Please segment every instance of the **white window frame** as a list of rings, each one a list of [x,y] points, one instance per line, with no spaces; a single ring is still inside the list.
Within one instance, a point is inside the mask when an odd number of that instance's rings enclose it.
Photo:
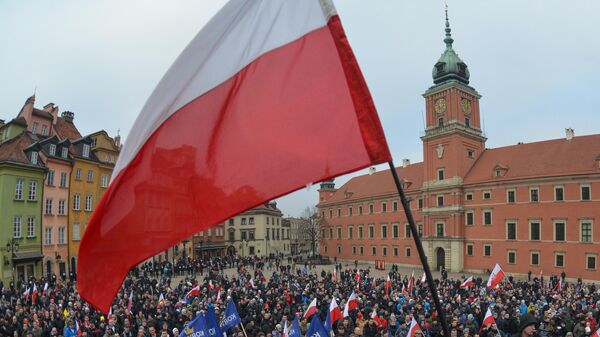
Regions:
[[[55,171],[53,170],[49,170],[48,172],[47,181],[47,185],[52,186],[54,186]]]
[[[469,193],[465,193],[465,201],[472,201],[473,199],[473,192],[467,192]]]
[[[80,224],[79,222],[75,222],[74,224],[73,222],[73,241],[79,241],[81,236],[80,229]]]
[[[491,200],[492,198],[492,190],[483,190],[482,193],[482,200]],[[489,194],[489,198],[486,198],[486,194]]]
[[[445,179],[445,170],[444,168],[441,168],[437,169],[436,177],[438,181],[446,180]],[[441,174],[441,178],[440,180],[440,176]]]
[[[566,264],[566,252],[562,251],[555,251],[554,254],[554,261],[553,263],[555,268],[565,268]],[[562,256],[563,263],[562,266],[558,266],[557,262],[557,258],[558,256]]]
[[[370,239],[374,239],[374,227],[376,227],[372,224],[371,223],[368,227],[368,238]]]
[[[529,200],[531,203],[540,202],[540,191],[539,187],[535,186],[536,187],[529,187]],[[532,191],[535,191],[533,190],[537,191],[537,200],[534,201],[532,197]]]
[[[16,181],[15,192],[15,200],[23,200],[23,193],[24,183],[24,179],[20,178],[19,177]]]
[[[382,246],[381,249],[382,253],[382,257],[386,257],[387,255],[387,246]]]
[[[385,240],[386,239],[389,237],[388,232],[388,228],[387,223],[384,223],[380,224],[380,231],[381,239]],[[384,235],[385,233],[385,237]]]
[[[44,241],[45,245],[52,245],[52,227],[46,227],[45,230],[45,237]]]
[[[411,252],[412,254],[411,248],[410,246],[406,246],[405,249],[405,257],[411,257]]]
[[[32,151],[31,154],[31,162],[33,165],[37,165],[38,163],[38,153],[36,151]]]
[[[511,219],[505,221],[506,232],[506,236],[505,236],[507,241],[516,241],[518,238],[518,221],[513,219]],[[514,224],[515,230],[515,237],[514,239],[510,239],[509,236],[509,224]]]
[[[539,266],[541,263],[541,256],[540,251],[536,251],[538,250],[534,251],[530,251],[530,265],[535,266]],[[538,257],[538,259],[537,264],[534,264],[533,261],[533,257],[535,253]]]
[[[31,216],[30,215],[27,219],[27,238],[34,238],[35,236],[35,217]]]
[[[63,158],[67,158],[68,156],[68,147],[63,146],[61,149],[61,157]]]
[[[444,194],[440,194],[436,195],[436,206],[439,207],[444,207],[445,203],[444,196]],[[441,204],[440,202],[441,199]]]
[[[517,260],[517,251],[512,249],[511,250],[507,250],[507,264],[511,264],[512,265],[516,264]],[[514,255],[514,262],[511,263],[510,260],[510,254],[513,253]]]
[[[65,227],[59,227],[58,230],[58,238],[57,240],[58,244],[65,244]]]
[[[87,178],[87,182],[93,182],[94,180],[94,171],[91,169],[88,170]]]
[[[465,255],[468,256],[474,256],[474,244],[472,243],[467,243],[465,249]],[[469,255],[469,247],[471,247],[471,252]]]
[[[45,204],[45,215],[52,215],[53,213],[52,214],[53,203],[53,199],[49,198],[47,198]]]
[[[56,145],[54,144],[50,144],[49,147],[49,155],[54,156],[56,155]]]
[[[443,222],[436,222],[435,227],[435,237],[446,237],[445,223]],[[443,235],[441,236],[439,236],[439,232],[438,230],[440,224],[442,227]]]
[[[88,144],[83,144],[82,155],[83,157],[88,158],[90,153],[90,145]]]
[[[108,176],[106,175],[102,175],[101,178],[101,187],[103,188],[107,188],[108,186]]]
[[[493,210],[491,209],[483,209],[482,212],[482,222],[483,226],[492,226],[493,224]],[[490,223],[486,223],[486,213],[489,213],[490,215]]]
[[[81,168],[77,168],[76,171],[75,180],[76,180],[80,181],[81,179],[82,170]]]
[[[492,250],[492,245],[488,243],[489,244],[483,244],[482,255],[484,257],[491,257],[493,255]],[[489,247],[489,255],[486,255],[486,247]]]
[[[382,213],[386,213],[387,211],[387,202],[381,202],[381,211]]]
[[[567,223],[566,219],[556,219],[552,221],[553,225],[552,227],[553,231],[553,241],[558,242],[562,242],[566,243],[567,241]],[[564,230],[563,234],[564,236],[564,240],[557,240],[557,235],[556,226],[558,223],[562,223],[564,226]]]
[[[64,199],[60,199],[58,205],[58,215],[66,215],[65,211],[66,209],[66,200]]]
[[[13,238],[22,238],[22,217],[20,216],[14,216],[13,219]]]
[[[68,187],[68,173],[66,172],[61,172],[60,185],[60,187]]]
[[[564,185],[557,185],[553,187],[554,193],[554,201],[556,202],[565,201],[565,189]],[[560,189],[562,190],[562,199],[560,200],[557,199],[557,190]]]
[[[351,240],[354,239],[354,227],[353,225],[349,225],[347,228],[347,238]]]
[[[375,246],[371,246],[371,254],[372,256],[376,256],[377,247]]]
[[[592,199],[592,191],[591,184],[585,183],[587,184],[580,184],[580,200],[583,201],[591,201]],[[583,188],[584,188],[587,187],[589,191],[589,199],[583,199]]]
[[[594,241],[594,235],[593,237],[594,231],[594,227],[593,220],[589,219],[581,219],[580,218],[579,223],[580,242],[585,243],[593,243]],[[585,224],[589,224],[591,228],[590,229],[590,241],[584,241],[583,238],[583,225]]]
[[[530,220],[528,221],[529,233],[529,241],[541,241],[542,237],[542,224],[541,219],[537,219],[535,220]],[[539,227],[539,238],[536,240],[532,239],[532,225],[533,223],[537,223]]]
[[[475,219],[474,212],[473,210],[469,210],[465,212],[465,226],[474,226],[475,222],[474,221]],[[468,218],[469,220],[469,215],[470,213],[472,222],[473,223],[469,224]]]
[[[37,196],[37,181],[35,180],[30,180],[29,185],[29,191],[28,200],[31,201],[35,201]]]
[[[92,204],[93,202],[91,193],[86,195],[85,207],[85,211],[92,211]]]
[[[74,211],[78,211],[82,210],[80,209],[81,205],[80,206],[81,198],[81,194],[79,193],[74,193],[73,198],[73,209]]]
[[[516,189],[512,188],[506,190],[506,202],[509,204],[513,204],[517,202],[516,198],[517,194],[516,193]],[[514,201],[510,201],[510,199],[509,194],[512,192],[514,196]]]
[[[585,262],[584,260],[585,266],[585,270],[596,270],[597,268],[598,259],[598,255],[593,253],[586,253],[585,258]],[[594,259],[594,268],[588,268],[588,259],[591,257],[595,258]]]

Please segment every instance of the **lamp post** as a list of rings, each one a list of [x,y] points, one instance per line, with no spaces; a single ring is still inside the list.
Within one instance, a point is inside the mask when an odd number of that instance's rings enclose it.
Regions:
[[[186,259],[186,244],[187,244],[189,240],[185,239],[182,241],[183,245],[183,251],[182,255],[184,260]]]
[[[13,274],[12,272],[13,283],[15,280],[15,271],[14,260],[19,249],[19,240],[16,238],[12,238],[7,241],[6,248],[5,247],[6,252],[10,252],[11,256],[10,261],[5,255],[4,258],[4,263],[6,266],[10,265],[10,264],[12,260],[13,266]]]

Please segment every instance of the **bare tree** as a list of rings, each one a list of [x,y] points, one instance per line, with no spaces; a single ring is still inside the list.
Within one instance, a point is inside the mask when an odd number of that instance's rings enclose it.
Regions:
[[[299,226],[299,234],[298,236],[299,240],[310,243],[311,250],[313,258],[316,254],[316,250],[321,238],[322,230],[323,229],[322,222],[318,214],[316,207],[307,207],[301,214],[301,218],[304,220],[302,226]]]

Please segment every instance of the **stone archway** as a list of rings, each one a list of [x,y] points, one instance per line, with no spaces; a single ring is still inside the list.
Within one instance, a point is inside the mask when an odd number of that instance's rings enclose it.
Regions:
[[[444,249],[442,247],[438,247],[435,251],[436,263],[436,270],[439,271],[442,269],[442,266],[445,270],[445,257],[446,253]]]
[[[234,256],[236,254],[236,250],[234,246],[229,246],[227,249],[227,255],[230,256]]]

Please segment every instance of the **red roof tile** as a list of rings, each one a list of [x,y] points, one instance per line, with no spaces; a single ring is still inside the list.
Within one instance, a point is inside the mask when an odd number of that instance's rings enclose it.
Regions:
[[[337,189],[334,195],[327,200],[321,203],[321,205],[332,203],[342,202],[372,196],[379,196],[389,194],[397,194],[397,190],[391,174],[389,170],[385,170],[369,175],[365,175],[354,177]],[[421,188],[423,181],[423,162],[413,164],[409,165],[405,168],[397,166],[396,171],[399,178],[409,183],[405,190],[407,193]]]
[[[23,150],[29,146],[33,143],[32,139],[28,136],[27,132],[22,132],[21,134],[5,142],[0,145],[0,162],[5,161],[15,162],[19,163],[30,164],[30,162]]]
[[[73,123],[68,121],[61,117],[57,117],[57,121],[54,126],[54,130],[61,140],[67,139],[74,140],[82,138],[82,136],[77,129]]]
[[[579,174],[600,172],[596,159],[600,154],[600,134],[574,137],[570,140],[562,139],[557,139],[531,143],[515,145],[485,150],[465,178],[465,184],[470,184],[493,180],[506,180]],[[508,169],[501,176],[496,178],[494,168],[498,166]]]

